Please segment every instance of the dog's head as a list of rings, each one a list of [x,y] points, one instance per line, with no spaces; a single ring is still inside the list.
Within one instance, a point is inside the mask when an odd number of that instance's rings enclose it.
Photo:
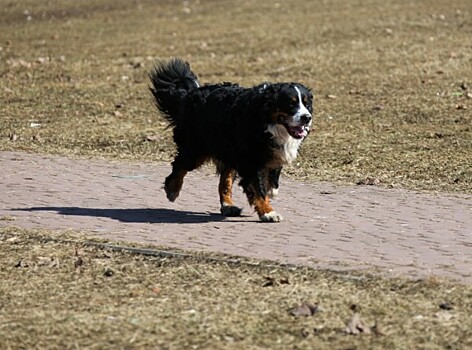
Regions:
[[[304,139],[308,134],[310,130],[312,122],[313,102],[313,96],[310,90],[301,84],[291,83],[281,83],[277,84],[266,84],[261,86],[261,92],[267,95],[266,109],[268,117],[269,129],[277,128],[280,132],[282,126],[291,137],[295,139]]]

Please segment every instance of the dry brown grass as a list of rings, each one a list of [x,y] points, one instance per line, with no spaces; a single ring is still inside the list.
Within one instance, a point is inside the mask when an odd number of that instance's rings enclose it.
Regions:
[[[463,0],[443,1],[294,1],[277,2],[269,1],[103,1],[89,0],[78,3],[60,0],[43,3],[30,1],[3,1],[1,16],[0,87],[0,149],[20,149],[41,152],[136,159],[168,160],[174,149],[169,134],[154,108],[147,90],[147,73],[156,57],[180,56],[190,61],[203,82],[235,81],[248,86],[263,81],[300,81],[312,87],[316,94],[316,123],[299,159],[286,173],[297,178],[355,183],[369,177],[379,180],[381,185],[433,190],[470,192],[472,187],[472,151],[471,74],[472,52],[470,37],[472,33],[471,10]]]
[[[465,0],[397,1],[264,1],[203,1],[99,0],[70,1],[0,0],[0,149],[126,159],[168,160],[174,151],[169,131],[155,110],[147,89],[147,74],[155,59],[179,55],[190,61],[203,82],[235,81],[248,86],[263,81],[300,81],[313,88],[316,95],[316,123],[297,163],[285,170],[288,175],[312,181],[324,180],[354,183],[370,178],[384,186],[471,193],[472,186],[471,38],[471,9]],[[383,279],[360,274],[351,276],[299,268],[289,268],[262,263],[234,265],[225,260],[210,263],[205,255],[192,258],[156,258],[101,250],[65,233],[0,229],[0,343],[3,348],[236,348],[377,349],[392,348],[455,349],[472,347],[472,288],[439,280],[412,281]],[[348,335],[345,331],[346,322],[353,316],[351,305],[355,304],[370,334]],[[287,310],[302,302],[319,303],[324,311],[309,317],[292,317]],[[50,241],[50,237],[76,239],[75,244]]]
[[[472,346],[472,287],[430,279],[419,281],[381,279],[364,274],[350,275],[299,268],[292,268],[261,262],[242,260],[237,264],[230,258],[221,256],[153,257],[112,251],[84,244],[82,240],[65,232],[29,231],[14,229],[0,229],[0,341],[3,349],[37,348],[58,349],[74,348],[119,349],[157,348],[168,349],[368,349],[465,349]],[[293,316],[289,310],[304,303],[318,305],[318,311],[312,316]],[[346,325],[357,313],[364,325],[364,332],[356,335],[346,333]]]

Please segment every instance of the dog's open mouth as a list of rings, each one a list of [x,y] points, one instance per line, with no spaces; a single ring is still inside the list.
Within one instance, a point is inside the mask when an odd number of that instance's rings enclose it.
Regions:
[[[301,139],[307,136],[308,132],[308,126],[303,125],[299,126],[291,126],[285,123],[282,125],[284,125],[288,132],[293,138],[297,139]]]

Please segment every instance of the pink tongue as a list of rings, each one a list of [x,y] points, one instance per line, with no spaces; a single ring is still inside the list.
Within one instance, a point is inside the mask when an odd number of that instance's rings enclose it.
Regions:
[[[298,136],[302,136],[304,135],[304,131],[303,127],[293,127],[291,128],[293,132],[293,133],[297,135]]]

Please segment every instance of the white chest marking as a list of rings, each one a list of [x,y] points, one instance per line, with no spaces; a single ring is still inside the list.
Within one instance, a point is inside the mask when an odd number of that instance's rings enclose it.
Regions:
[[[296,159],[298,151],[303,139],[296,139],[289,135],[285,127],[279,124],[270,124],[267,128],[267,132],[271,133],[275,142],[280,146],[280,150],[277,150],[276,152],[283,163],[290,163]]]

